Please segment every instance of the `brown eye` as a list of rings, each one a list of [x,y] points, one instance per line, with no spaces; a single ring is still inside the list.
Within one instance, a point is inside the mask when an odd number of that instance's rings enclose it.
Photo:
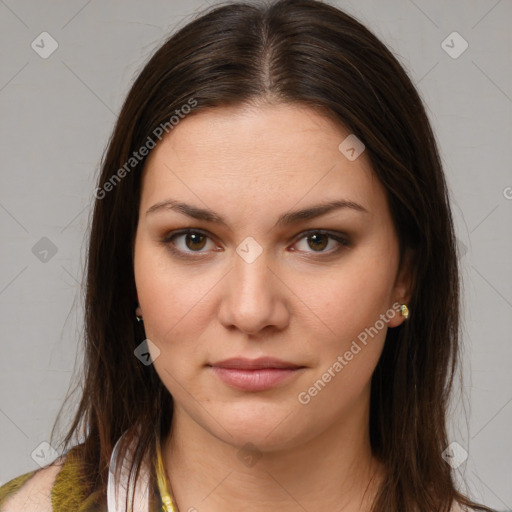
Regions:
[[[304,233],[297,243],[299,247],[303,240],[307,240],[299,250],[307,253],[332,254],[336,253],[344,247],[350,247],[350,242],[345,237],[341,236],[341,233],[333,233],[317,230]],[[331,240],[333,242],[333,246],[329,249],[325,250],[330,244]]]
[[[186,230],[176,233],[170,234],[162,240],[163,244],[167,246],[174,254],[186,256],[195,253],[202,255],[207,253],[209,250],[203,250],[207,245],[208,241],[214,245],[211,241],[210,237],[201,232],[193,230]]]
[[[185,237],[185,241],[186,247],[194,251],[201,250],[205,245],[206,241],[206,237],[199,233],[192,232],[184,235]]]
[[[327,235],[323,234],[314,234],[309,236],[306,238],[312,242],[313,243],[308,243],[309,247],[313,248],[316,252],[317,249],[321,251],[327,246],[329,238]]]
[[[172,232],[162,239],[162,243],[175,255],[182,258],[205,257],[211,252],[217,251],[222,249],[217,248],[211,237],[204,233],[197,230],[188,229],[178,232]],[[294,245],[299,247],[302,242],[303,246],[298,248],[299,251],[311,254],[314,253],[321,255],[334,255],[344,248],[352,247],[349,241],[342,233],[319,230],[312,230],[302,234],[302,236]],[[209,241],[211,245],[210,249],[207,246]]]

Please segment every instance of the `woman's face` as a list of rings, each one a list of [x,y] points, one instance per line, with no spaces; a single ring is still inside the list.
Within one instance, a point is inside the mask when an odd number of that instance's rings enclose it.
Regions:
[[[282,105],[254,108],[226,107],[202,111],[185,118],[151,151],[144,169],[134,260],[137,293],[147,337],[161,352],[153,351],[155,369],[174,399],[176,418],[200,427],[225,442],[239,446],[250,442],[262,449],[297,446],[338,425],[354,423],[354,429],[366,422],[370,391],[370,379],[382,351],[387,329],[403,322],[395,305],[408,299],[405,272],[398,273],[398,242],[382,185],[373,174],[368,156],[347,137],[351,135],[320,113],[305,107]],[[276,358],[288,364],[288,369],[220,369],[214,365],[230,358],[256,359],[264,357]],[[337,201],[342,206],[324,211],[318,207]]]

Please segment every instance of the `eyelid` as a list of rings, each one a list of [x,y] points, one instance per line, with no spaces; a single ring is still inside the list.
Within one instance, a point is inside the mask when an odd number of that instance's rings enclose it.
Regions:
[[[204,257],[208,254],[207,252],[193,251],[188,251],[186,252],[176,248],[172,242],[174,238],[192,233],[202,235],[212,241],[214,241],[214,237],[211,236],[207,231],[197,228],[184,228],[184,229],[173,231],[165,235],[161,240],[162,244],[170,250],[174,254],[181,258],[188,259],[200,258]]]
[[[297,235],[294,240],[294,244],[300,240],[306,238],[310,235],[317,234],[325,235],[332,239],[336,240],[339,244],[348,247],[351,245],[350,238],[345,234],[341,232],[324,229],[310,229],[302,232]],[[332,251],[326,252],[319,252],[316,254],[332,254],[336,252],[336,250]],[[316,252],[312,251],[313,255]]]
[[[205,230],[198,228],[184,228],[184,229],[173,231],[165,235],[161,241],[173,254],[186,259],[201,258],[206,256],[209,252],[193,251],[189,251],[185,252],[178,249],[173,245],[172,240],[177,237],[192,233],[202,235],[214,242],[214,237]],[[301,240],[311,235],[316,234],[325,235],[334,240],[341,246],[333,250],[316,252],[317,255],[324,256],[337,254],[343,248],[347,248],[351,246],[350,238],[345,234],[341,232],[317,228],[303,231],[293,238],[292,244],[294,245]],[[310,254],[315,254],[315,251],[306,251]]]

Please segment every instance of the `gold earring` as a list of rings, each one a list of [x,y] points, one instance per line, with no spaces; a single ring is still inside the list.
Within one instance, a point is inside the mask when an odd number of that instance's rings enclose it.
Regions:
[[[138,315],[136,312],[135,317],[137,321],[137,322],[141,322],[143,319],[141,315]]]
[[[406,319],[408,318],[409,314],[409,310],[406,304],[402,304],[401,306],[400,304],[400,314]]]

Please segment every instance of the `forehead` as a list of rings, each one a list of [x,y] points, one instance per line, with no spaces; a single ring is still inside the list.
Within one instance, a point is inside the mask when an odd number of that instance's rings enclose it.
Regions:
[[[335,199],[348,195],[352,201],[373,202],[378,208],[378,197],[383,191],[374,176],[369,158],[364,152],[352,162],[339,149],[340,144],[351,134],[349,130],[317,110],[294,104],[281,105],[216,107],[196,112],[181,120],[150,153],[144,168],[141,206],[164,199],[166,194],[194,199],[214,200],[235,203],[237,198],[253,201],[264,201],[267,207],[279,206],[284,194],[297,201],[307,196],[314,200],[323,199],[327,192]]]
[[[322,159],[337,156],[339,143],[351,134],[349,130],[317,110],[296,104],[279,104],[254,106],[245,105],[210,108],[198,112],[194,112],[180,121],[164,138],[150,154],[149,159],[165,158],[169,152],[175,151],[201,163],[210,158],[234,159],[240,161],[250,158],[257,159],[267,159],[284,155],[291,160],[302,160],[306,155],[308,159]]]

